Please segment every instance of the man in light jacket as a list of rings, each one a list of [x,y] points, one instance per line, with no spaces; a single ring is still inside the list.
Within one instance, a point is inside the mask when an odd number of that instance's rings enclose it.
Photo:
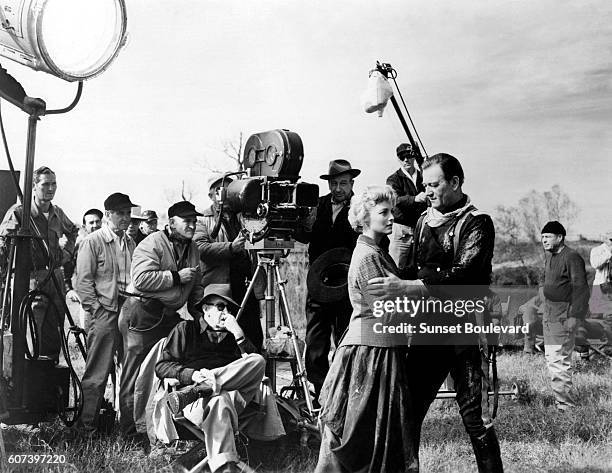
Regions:
[[[195,305],[204,297],[199,267],[199,251],[192,239],[195,231],[196,217],[201,215],[190,202],[181,201],[168,208],[169,224],[163,231],[155,232],[140,243],[134,252],[131,269],[131,283],[128,289],[129,296],[121,311],[119,324],[124,340],[124,359],[120,387],[120,409],[122,434],[128,437],[137,437],[136,427],[134,421],[134,388],[140,365],[157,341],[167,336],[180,319],[177,312],[185,303],[191,315],[196,319],[201,314]]]
[[[118,325],[118,315],[125,300],[124,294],[130,281],[130,269],[132,257],[136,244],[125,232],[130,222],[131,208],[135,206],[127,195],[115,192],[104,201],[106,224],[98,231],[91,233],[81,242],[77,259],[76,290],[88,320],[87,337],[88,354],[82,382],[84,404],[79,423],[87,435],[96,431],[96,421],[108,377],[118,366],[123,356],[123,344]]]

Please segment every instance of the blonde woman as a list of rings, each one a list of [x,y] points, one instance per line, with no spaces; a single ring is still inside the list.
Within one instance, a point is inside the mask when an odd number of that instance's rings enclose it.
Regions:
[[[405,378],[405,357],[409,339],[405,334],[391,334],[383,328],[405,321],[395,312],[382,310],[384,300],[374,300],[366,290],[368,279],[399,273],[397,267],[388,253],[388,235],[392,232],[393,220],[392,210],[396,203],[396,194],[390,186],[371,186],[351,199],[349,220],[354,229],[361,232],[352,256],[348,277],[348,289],[353,310],[347,331],[341,342],[323,386],[320,398],[322,409],[320,418],[323,429],[322,442],[316,472],[353,472],[392,473],[418,471],[418,460],[412,449],[410,413],[411,402]]]

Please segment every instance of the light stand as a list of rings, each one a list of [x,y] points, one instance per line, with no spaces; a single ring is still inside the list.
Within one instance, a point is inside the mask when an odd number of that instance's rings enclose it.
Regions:
[[[293,241],[275,240],[274,246],[265,244],[269,241],[265,239],[260,248],[254,248],[258,261],[257,267],[248,287],[240,308],[236,317],[239,320],[246,306],[246,302],[252,293],[255,282],[261,271],[266,271],[267,277],[267,283],[265,301],[266,326],[274,325],[275,317],[275,287],[277,287],[280,298],[282,320],[290,328],[292,344],[295,352],[295,359],[282,358],[287,361],[297,364],[297,369],[294,373],[295,390],[302,388],[308,416],[310,421],[314,422],[315,414],[306,376],[306,372],[296,332],[294,328],[285,290],[287,280],[283,280],[280,273],[280,261],[288,255],[289,248],[293,248]],[[271,379],[273,391],[276,391],[276,379]],[[271,376],[275,378],[275,369]]]
[[[2,328],[2,340],[0,344],[2,360],[3,375],[11,379],[12,389],[7,404],[9,417],[2,420],[8,424],[35,423],[43,419],[45,412],[40,410],[40,399],[30,399],[31,403],[24,399],[24,386],[27,381],[26,364],[26,326],[21,324],[21,307],[29,292],[30,275],[29,260],[31,256],[30,249],[38,238],[49,253],[46,243],[34,223],[31,214],[31,209],[37,123],[42,115],[65,113],[73,109],[79,101],[83,83],[79,83],[77,95],[71,105],[63,109],[47,111],[44,100],[27,97],[20,84],[2,68],[0,68],[0,97],[4,98],[28,114],[28,123],[24,187],[24,193],[18,192],[21,199],[23,215],[19,229],[9,236],[9,256],[5,292],[3,299],[4,304],[10,300],[11,305],[10,324],[10,334],[5,335],[4,322]],[[55,276],[53,264],[49,263],[50,278],[55,290],[61,295],[60,283]],[[69,310],[63,300],[63,306],[56,309],[65,312],[71,328],[75,325]],[[77,343],[84,358],[86,348],[77,336]],[[68,394],[58,387],[58,395],[67,402]],[[11,343],[8,351],[5,346],[5,339]],[[5,354],[10,355],[10,360],[4,359]],[[6,309],[3,304],[3,316]],[[13,293],[9,296],[10,289]]]

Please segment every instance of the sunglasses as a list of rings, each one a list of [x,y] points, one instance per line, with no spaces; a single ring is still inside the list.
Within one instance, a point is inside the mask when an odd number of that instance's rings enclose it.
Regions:
[[[227,307],[228,309],[228,304],[221,302],[219,303],[214,304],[210,303],[204,303],[203,305],[211,307],[211,306],[215,306],[218,310],[222,312],[226,310]]]
[[[406,153],[399,156],[398,157],[399,160],[402,161],[406,161],[410,159],[415,159],[415,156]]]

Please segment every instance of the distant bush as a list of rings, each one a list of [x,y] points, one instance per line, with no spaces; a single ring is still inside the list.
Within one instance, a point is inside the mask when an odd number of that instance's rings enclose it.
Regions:
[[[543,279],[544,271],[542,267],[530,266],[519,266],[515,267],[504,267],[496,268],[493,273],[492,282],[493,285],[508,286],[537,286]]]

